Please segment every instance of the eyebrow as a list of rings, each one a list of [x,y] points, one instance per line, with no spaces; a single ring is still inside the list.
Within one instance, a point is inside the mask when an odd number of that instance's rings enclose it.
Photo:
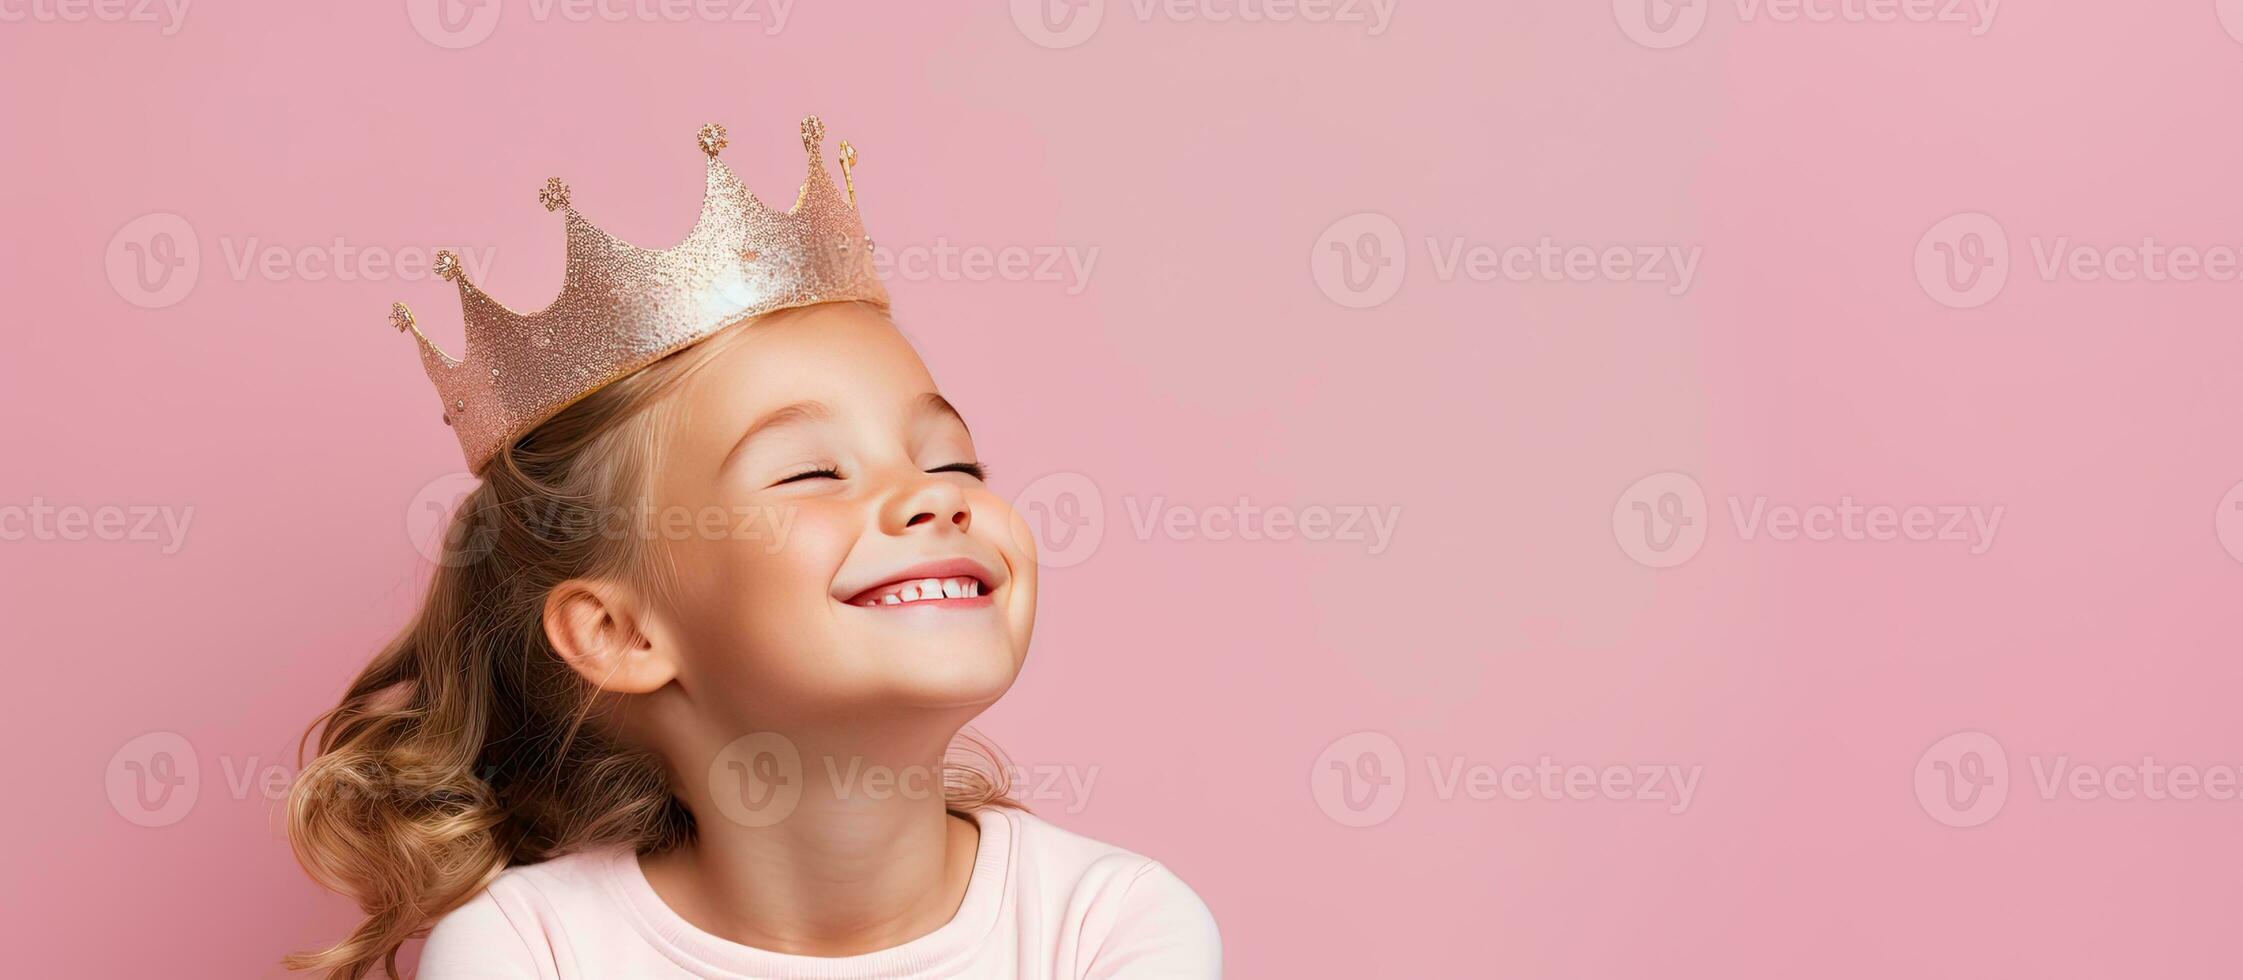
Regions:
[[[820,401],[806,400],[787,405],[766,414],[750,425],[720,464],[720,471],[729,467],[733,461],[755,437],[771,429],[793,425],[825,420],[832,416],[831,409]]]
[[[813,400],[806,400],[784,406],[762,416],[746,430],[720,463],[719,470],[728,469],[733,461],[754,438],[772,429],[830,419],[833,413],[826,404]],[[970,428],[959,411],[939,393],[929,392],[918,397],[914,403],[916,414],[933,413],[947,415],[955,420],[970,433]]]
[[[929,392],[920,396],[917,402],[917,410],[923,414],[930,411],[948,415],[969,431],[969,436],[971,431],[962,414],[948,400],[938,393]]]

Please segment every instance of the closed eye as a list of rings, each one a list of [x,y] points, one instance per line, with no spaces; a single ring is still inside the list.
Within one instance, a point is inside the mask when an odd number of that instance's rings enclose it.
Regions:
[[[798,473],[780,480],[772,485],[776,486],[815,479],[839,479],[840,475],[836,467],[827,466]]]
[[[937,467],[926,472],[933,473],[958,472],[971,476],[977,480],[987,482],[987,469],[983,464],[976,462],[961,462]]]

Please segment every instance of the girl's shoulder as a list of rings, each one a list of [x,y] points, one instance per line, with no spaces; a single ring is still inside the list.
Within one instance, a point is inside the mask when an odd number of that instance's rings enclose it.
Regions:
[[[635,861],[635,853],[628,847],[612,846],[571,853],[535,863],[514,866],[498,874],[478,897],[506,909],[521,912],[562,912],[577,906],[597,907],[614,896],[614,879],[625,861]]]
[[[1197,893],[1161,862],[1127,849],[1072,832],[1025,811],[994,808],[975,812],[984,827],[984,843],[990,842],[991,816],[1006,820],[1010,831],[1012,880],[1024,906],[1042,906],[1042,912],[1073,920],[1096,945],[1098,961],[1163,965],[1175,976],[1217,976],[1220,970],[1220,936],[1213,914]]]
[[[572,960],[572,947],[600,947],[621,944],[629,937],[614,914],[614,876],[620,861],[634,858],[630,849],[620,847],[585,851],[504,870],[469,901],[438,919],[423,947],[419,976],[431,978],[457,977],[504,978],[545,976],[541,965]]]
[[[992,807],[976,811],[972,814],[983,829],[983,844],[1008,847],[1010,853],[1002,857],[1017,876],[1024,872],[1033,872],[1051,880],[1079,880],[1125,877],[1133,878],[1160,864],[1148,856],[1058,826],[1029,811],[1004,807]]]
[[[1079,976],[1106,976],[1123,967],[1172,977],[1220,976],[1220,936],[1210,908],[1179,876],[1148,856],[1070,831],[1025,811],[990,807],[971,813],[982,833],[967,901],[958,913],[965,929],[994,949],[1070,950],[1084,967]],[[570,964],[588,975],[629,975],[668,961],[667,944],[692,930],[662,905],[637,869],[636,856],[627,848],[584,851],[506,870],[470,901],[440,919],[423,949],[421,976],[433,980],[548,976],[558,964]]]

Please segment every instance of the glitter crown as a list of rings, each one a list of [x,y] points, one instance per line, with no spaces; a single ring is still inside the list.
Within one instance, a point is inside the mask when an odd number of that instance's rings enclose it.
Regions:
[[[844,187],[836,187],[821,160],[824,125],[813,115],[801,123],[809,172],[790,211],[778,212],[761,203],[717,157],[728,141],[722,125],[703,126],[697,140],[707,158],[705,195],[699,220],[684,241],[669,249],[642,249],[601,231],[577,213],[560,178],[549,179],[538,197],[547,209],[565,212],[567,272],[558,297],[543,310],[521,314],[495,301],[467,279],[455,254],[439,252],[434,271],[458,285],[465,325],[465,352],[455,359],[427,339],[403,302],[392,306],[391,325],[416,337],[424,366],[443,403],[443,421],[455,430],[471,472],[477,473],[521,436],[589,393],[748,317],[825,302],[864,301],[886,306],[887,296],[869,261],[871,250],[855,206],[853,175],[857,152],[846,140],[838,144]]]

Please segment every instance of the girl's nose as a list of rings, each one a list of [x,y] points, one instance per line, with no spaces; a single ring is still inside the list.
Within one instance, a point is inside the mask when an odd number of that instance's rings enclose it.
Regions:
[[[941,479],[922,477],[916,484],[898,495],[889,507],[889,533],[901,533],[912,528],[938,529],[946,527],[963,532],[971,526],[971,509],[963,490],[954,483]]]

